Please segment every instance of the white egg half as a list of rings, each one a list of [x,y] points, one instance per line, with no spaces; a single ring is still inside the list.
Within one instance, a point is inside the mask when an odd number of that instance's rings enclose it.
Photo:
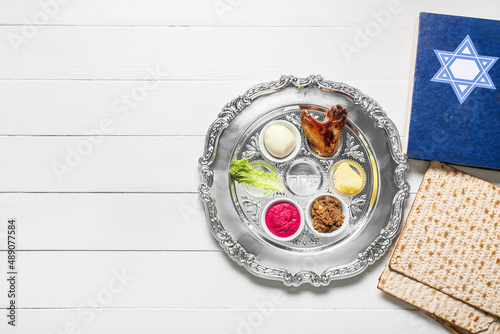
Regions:
[[[296,140],[294,135],[291,130],[286,127],[282,125],[276,124],[277,125],[272,125],[267,128],[264,134],[264,144],[268,152],[273,156],[279,159],[285,158],[287,156],[293,151],[296,146]]]

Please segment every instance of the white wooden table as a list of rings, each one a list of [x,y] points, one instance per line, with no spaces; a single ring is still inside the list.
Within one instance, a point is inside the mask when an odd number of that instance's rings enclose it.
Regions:
[[[418,13],[423,11],[499,19],[499,1],[335,1],[149,0],[138,1],[0,0],[0,268],[0,333],[269,333],[273,331],[345,333],[444,333],[442,328],[413,307],[376,289],[387,256],[357,277],[320,288],[285,288],[282,283],[255,278],[227,258],[210,235],[196,193],[198,182],[197,159],[201,156],[205,132],[224,104],[257,83],[278,79],[281,74],[320,74],[329,79],[350,83],[378,100],[396,124],[404,141],[412,50]],[[7,326],[7,219],[17,218],[17,327]],[[428,163],[411,160],[410,183],[415,194]],[[462,167],[467,172],[499,184],[500,173]],[[407,213],[414,196],[408,202]]]

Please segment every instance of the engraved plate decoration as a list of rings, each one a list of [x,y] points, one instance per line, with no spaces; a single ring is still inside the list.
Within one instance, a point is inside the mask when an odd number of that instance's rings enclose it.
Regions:
[[[321,76],[310,76],[304,79],[291,76],[283,76],[278,80],[256,86],[227,104],[208,130],[203,155],[198,162],[202,180],[199,189],[199,197],[204,204],[209,229],[228,256],[253,274],[264,278],[283,281],[286,285],[297,286],[305,282],[317,286],[327,285],[333,280],[351,277],[358,274],[383,255],[399,231],[405,201],[409,195],[409,186],[406,177],[408,167],[406,156],[402,153],[399,135],[396,128],[376,101],[353,87],[342,83],[324,80]],[[336,233],[319,233],[307,224],[290,240],[279,240],[269,237],[262,220],[264,207],[280,198],[293,202],[305,216],[313,198],[330,194],[338,199],[346,206],[345,221]],[[339,104],[348,110],[347,120],[334,154],[330,157],[320,157],[309,146],[307,139],[301,130],[300,114],[303,109],[321,122],[329,108],[335,104]],[[270,158],[259,142],[264,127],[271,122],[280,122],[292,128],[299,137],[298,146],[291,157],[282,161]],[[234,182],[228,174],[232,159],[247,158],[252,166],[266,172],[275,171],[286,186],[283,193],[262,190],[244,183]],[[338,186],[335,172],[342,163],[346,163],[362,179],[362,187],[354,194],[344,192]]]

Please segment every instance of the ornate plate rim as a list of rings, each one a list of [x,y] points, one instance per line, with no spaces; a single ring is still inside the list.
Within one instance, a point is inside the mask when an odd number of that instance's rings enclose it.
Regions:
[[[406,177],[409,168],[406,155],[402,152],[399,134],[396,127],[376,101],[356,88],[343,83],[325,80],[319,75],[311,75],[306,78],[299,78],[292,75],[284,75],[277,81],[273,81],[261,84],[255,86],[225,105],[218,117],[211,125],[207,133],[203,155],[199,160],[198,169],[201,175],[202,182],[198,188],[199,198],[204,203],[206,218],[210,231],[230,258],[256,276],[274,280],[281,280],[286,286],[298,286],[307,282],[314,286],[326,286],[333,280],[347,278],[357,275],[385,254],[400,229],[405,201],[409,196],[410,187]],[[388,141],[392,159],[397,163],[394,173],[394,182],[399,190],[394,196],[389,220],[386,226],[364,252],[360,253],[355,261],[344,267],[326,271],[320,274],[310,271],[303,271],[292,273],[284,269],[267,267],[257,262],[255,255],[247,252],[238,242],[234,240],[218,218],[217,209],[214,197],[210,192],[214,179],[214,174],[211,165],[215,158],[219,139],[224,129],[228,127],[232,120],[258,97],[264,95],[273,93],[288,87],[303,88],[315,86],[321,89],[343,94],[351,98],[354,104],[358,104],[375,122],[376,126],[383,129]]]

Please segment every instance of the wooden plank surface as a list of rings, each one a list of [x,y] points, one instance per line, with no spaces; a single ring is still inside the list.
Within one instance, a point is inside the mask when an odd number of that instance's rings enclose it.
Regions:
[[[84,135],[99,129],[99,123],[105,118],[110,118],[114,125],[113,130],[103,135],[205,135],[209,126],[216,118],[221,109],[230,101],[265,79],[258,81],[160,81],[154,89],[148,90],[147,96],[142,100],[137,100],[130,107],[126,102],[127,96],[131,96],[135,89],[142,86],[144,82],[132,81],[31,80],[0,80],[0,108],[4,117],[0,123],[0,134],[7,135]],[[402,135],[406,127],[407,81],[349,81],[349,83],[377,100],[400,130]],[[278,76],[268,80],[279,80]],[[333,76],[330,80],[340,80]]]
[[[19,235],[17,249],[34,251],[41,250],[120,250],[203,251],[223,251],[211,235],[206,224],[204,209],[196,194],[73,194],[53,194],[39,193],[29,194],[22,193],[18,194],[0,194],[0,205],[6,208],[0,216],[0,231],[5,231],[8,217],[15,217],[18,222]],[[6,235],[0,233],[0,250],[7,250]],[[413,194],[407,203],[407,210],[413,201]]]
[[[44,27],[43,32],[24,43],[12,43],[6,38],[0,41],[0,79],[117,79],[124,80],[129,79],[238,80],[264,81],[275,80],[281,75],[291,73],[300,76],[319,73],[326,77],[341,81],[366,80],[405,80],[409,78],[414,29],[413,25],[385,31],[356,46],[352,44],[357,32],[348,27],[313,27],[306,29],[290,27],[255,28],[235,27],[230,29],[219,27],[108,27],[53,26]],[[0,26],[0,35],[16,34],[19,26]],[[343,51],[340,46],[349,44],[358,51]]]
[[[19,228],[18,249],[23,250],[202,250],[220,251],[219,247],[207,228],[203,207],[196,194],[111,194],[71,193],[67,194],[53,193],[17,193],[15,194],[0,194],[0,205],[6,210],[1,214],[0,232],[6,231],[6,222],[9,217],[16,217]],[[5,235],[0,233],[0,249],[7,250],[7,245]],[[189,235],[189,238],[180,238],[184,235]]]
[[[6,208],[0,217],[5,223],[9,217],[16,217],[20,223],[21,233],[18,249],[25,250],[201,250],[219,251],[219,247],[207,230],[203,207],[195,194],[168,194],[98,193],[0,193],[0,205]],[[412,188],[412,194],[406,203],[405,216],[407,215],[428,163],[423,161],[410,160],[411,166],[410,181]],[[497,172],[460,167],[458,168],[494,183],[500,186],[500,178]],[[5,235],[0,234],[0,249],[6,250]],[[179,235],[190,235],[189,239],[179,238]],[[7,227],[0,225],[2,230]]]
[[[181,334],[203,333],[208,334],[250,333],[305,332],[310,331],[312,327],[329,329],[334,328],[336,333],[365,333],[367,323],[380,323],[380,326],[373,326],[369,332],[373,334],[386,334],[390,329],[393,333],[422,334],[444,333],[439,325],[417,310],[383,310],[303,309],[283,310],[272,308],[277,304],[286,303],[288,299],[277,294],[273,303],[270,296],[257,302],[263,304],[262,308],[242,310],[202,309],[167,309],[163,308],[125,309],[73,310],[69,309],[31,310],[19,310],[19,318],[23,320],[17,331],[7,327],[4,323],[0,323],[1,333],[16,333],[20,330],[30,333],[79,333],[94,334],[107,333],[136,334],[139,327],[143,333],[154,334],[174,333]]]
[[[5,172],[0,174],[0,191],[7,192],[174,192],[196,192],[200,179],[197,169],[197,161],[202,154],[204,136],[112,136],[99,138],[76,136],[2,136],[0,140],[0,151],[5,152],[0,157],[0,162]],[[417,190],[428,162],[413,160],[410,167],[409,181],[413,191]],[[499,172],[470,168],[463,169],[494,183],[500,181]]]
[[[130,0],[86,1],[57,0],[61,5],[48,7],[29,0],[3,0],[0,15],[0,24],[31,24],[36,23],[40,25],[118,25],[131,26],[144,25],[167,26],[290,26],[317,27],[365,25],[370,21],[378,22],[377,19],[385,25],[406,25],[414,23],[419,12],[423,11],[441,13],[448,13],[452,15],[474,15],[480,17],[498,19],[491,9],[496,4],[495,0],[482,1],[478,7],[474,2],[462,2],[458,6],[454,0],[438,1],[429,0],[413,1],[388,1],[384,0],[362,1],[331,1],[327,0],[295,1],[279,0],[270,2],[234,0],[208,1],[202,0],[188,0],[175,3],[159,0],[147,0],[139,2]],[[35,15],[39,12],[47,12],[47,21]],[[51,1],[40,1],[44,4]]]
[[[4,172],[0,174],[0,191],[41,192],[195,192],[200,182],[197,167],[197,162],[203,151],[204,138],[200,136],[167,137],[155,136],[136,136],[86,137],[65,137],[8,136],[0,138],[0,151],[4,152],[0,159]]]
[[[251,275],[221,252],[197,251],[186,252],[166,251],[129,251],[113,252],[91,251],[42,251],[38,252],[18,251],[18,305],[22,308],[77,308],[87,301],[87,297],[98,297],[102,289],[107,289],[113,292],[123,288],[112,301],[99,303],[104,307],[165,308],[223,308],[242,309],[254,307],[254,301],[264,299],[275,290],[281,291],[289,297],[288,303],[276,306],[282,309],[319,309],[323,308],[360,309],[377,309],[414,308],[412,306],[395,298],[388,298],[384,292],[376,288],[379,276],[383,270],[386,257],[352,279],[334,282],[331,286],[317,288],[307,285],[296,288],[286,288],[282,282],[265,280]],[[0,291],[7,291],[7,281],[3,279],[0,282]],[[6,308],[7,298],[1,298],[0,307]]]
[[[257,279],[228,259],[210,235],[196,191],[200,179],[196,169],[207,129],[224,104],[257,83],[278,79],[283,73],[304,76],[315,74],[352,84],[379,101],[399,129],[402,141],[406,138],[407,106],[415,26],[420,11],[498,19],[499,2],[490,0],[479,3],[460,1],[329,1],[325,0],[291,1],[188,0],[179,2],[159,0],[130,1],[0,0],[0,128],[0,269],[6,273],[6,220],[14,216],[18,221],[18,327],[7,326],[6,309],[0,322],[0,333],[229,333],[292,332],[318,330],[346,333],[445,333],[444,329],[411,306],[375,289],[387,255],[360,275],[319,289],[308,286],[285,288],[282,283]],[[413,190],[404,210],[406,216],[429,162],[410,160],[409,182]],[[500,185],[500,172],[460,167],[463,171]],[[8,306],[6,278],[0,279],[0,309]],[[264,309],[275,296],[282,298],[272,306],[273,313],[267,316]]]

